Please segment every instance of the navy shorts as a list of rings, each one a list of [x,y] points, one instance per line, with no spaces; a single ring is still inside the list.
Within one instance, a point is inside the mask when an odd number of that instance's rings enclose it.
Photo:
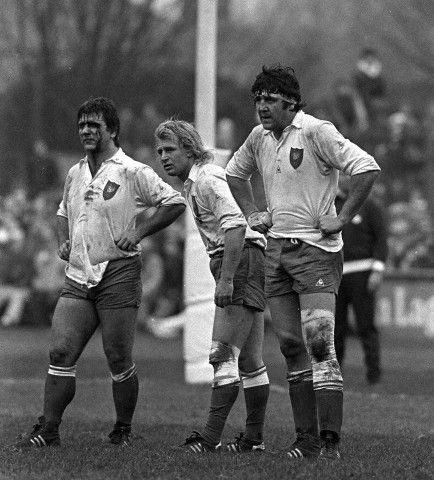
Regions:
[[[130,307],[138,308],[140,304],[142,293],[141,271],[142,265],[140,255],[109,261],[101,281],[94,287],[89,287],[78,283],[66,276],[64,285],[60,295],[64,297],[89,300],[94,302],[96,307],[100,309],[114,309]]]
[[[300,294],[309,293],[332,293],[337,294],[341,280],[343,264],[343,252],[329,252],[296,239],[286,238],[278,239],[269,237],[267,241],[265,268],[265,293],[267,297],[276,296],[292,292]]]
[[[264,280],[264,250],[259,246],[246,240],[243,250],[241,259],[233,280],[234,289],[232,297],[232,304],[236,305],[241,304],[259,311],[264,311],[265,307]],[[216,281],[220,278],[223,253],[210,258],[210,269]]]

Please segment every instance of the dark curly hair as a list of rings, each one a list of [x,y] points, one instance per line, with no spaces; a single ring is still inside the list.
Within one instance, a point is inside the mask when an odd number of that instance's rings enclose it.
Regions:
[[[120,120],[115,106],[112,100],[104,97],[91,97],[79,107],[77,115],[77,123],[83,115],[102,115],[109,131],[116,134],[114,138],[114,143],[118,148],[120,145],[119,139],[120,127]]]
[[[301,100],[300,88],[299,83],[295,75],[295,71],[293,67],[285,67],[279,64],[268,67],[264,65],[262,68],[262,72],[257,75],[251,89],[252,94],[256,95],[262,92],[274,93],[283,95],[287,97],[292,98],[297,102],[294,110],[299,110],[305,105]]]

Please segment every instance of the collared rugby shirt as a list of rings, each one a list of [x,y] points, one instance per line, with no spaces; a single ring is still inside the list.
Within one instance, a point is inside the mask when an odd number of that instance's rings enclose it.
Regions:
[[[115,243],[128,226],[135,223],[136,215],[148,208],[176,204],[185,204],[183,196],[162,180],[150,167],[131,159],[120,148],[113,157],[104,161],[93,178],[86,157],[69,170],[65,183],[64,192],[57,214],[68,219],[69,235],[71,246],[70,256],[66,268],[66,275],[76,282],[92,287],[99,283],[110,260],[137,255],[140,251],[140,246],[130,252],[119,249]]]
[[[335,252],[340,250],[343,245],[341,233],[323,236],[318,228],[319,218],[323,215],[336,215],[334,201],[336,196],[339,170],[352,175],[380,169],[374,158],[349,140],[344,138],[330,122],[320,120],[299,110],[291,125],[285,128],[280,139],[276,139],[272,132],[265,130],[260,124],[254,128],[238,151],[233,156],[225,169],[228,175],[247,180],[256,169],[262,175],[268,208],[272,215],[273,225],[269,232],[269,237],[280,238],[296,238],[325,250]]]
[[[184,182],[184,193],[192,212],[201,237],[205,245],[208,256],[223,252],[225,231],[240,226],[247,226],[245,238],[253,241],[262,247],[266,245],[265,237],[249,228],[243,215],[233,197],[227,184],[224,169],[214,164],[194,164],[190,171],[188,179]]]

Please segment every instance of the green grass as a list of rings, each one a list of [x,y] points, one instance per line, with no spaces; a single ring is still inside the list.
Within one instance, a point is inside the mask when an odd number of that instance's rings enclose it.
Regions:
[[[266,428],[267,453],[236,456],[228,454],[196,456],[174,449],[194,429],[201,429],[206,418],[210,392],[208,386],[188,386],[183,383],[181,340],[159,341],[142,334],[137,335],[135,355],[141,379],[141,387],[134,428],[134,441],[130,449],[116,448],[107,443],[107,435],[113,425],[114,411],[112,403],[110,382],[99,336],[92,340],[78,364],[76,397],[67,410],[61,427],[62,447],[17,453],[0,448],[0,479],[94,479],[267,479],[395,479],[422,480],[434,478],[434,432],[432,408],[433,383],[432,372],[432,343],[418,334],[385,332],[383,344],[384,381],[374,388],[365,385],[359,343],[351,339],[345,373],[346,388],[341,461],[326,465],[315,462],[290,462],[286,457],[286,451],[292,441],[293,429],[283,365],[274,337],[266,335],[265,356],[273,386],[270,396]],[[0,331],[0,428],[3,445],[12,442],[19,433],[28,429],[40,413],[47,362],[48,330],[17,329]],[[241,393],[224,431],[224,442],[243,429],[244,412],[243,397]]]

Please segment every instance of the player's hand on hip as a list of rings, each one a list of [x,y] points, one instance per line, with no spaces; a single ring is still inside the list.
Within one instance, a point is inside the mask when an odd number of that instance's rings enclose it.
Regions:
[[[216,285],[215,293],[214,297],[214,301],[217,306],[223,308],[232,303],[232,299],[233,289],[233,281],[231,280],[219,279]]]
[[[58,256],[63,260],[67,261],[69,260],[70,250],[71,250],[70,245],[70,240],[67,240],[61,244],[58,249]]]
[[[252,230],[265,234],[266,234],[273,224],[272,219],[271,213],[267,211],[260,212],[256,211],[248,215],[247,222],[249,226]]]
[[[115,243],[119,249],[126,251],[133,251],[139,242],[140,240],[137,235],[135,231],[131,230],[127,230],[122,233],[122,234],[120,238],[116,241],[115,242]]]
[[[329,215],[324,215],[319,218],[318,227],[321,232],[324,236],[332,235],[341,231],[343,227],[343,222],[337,217]]]

